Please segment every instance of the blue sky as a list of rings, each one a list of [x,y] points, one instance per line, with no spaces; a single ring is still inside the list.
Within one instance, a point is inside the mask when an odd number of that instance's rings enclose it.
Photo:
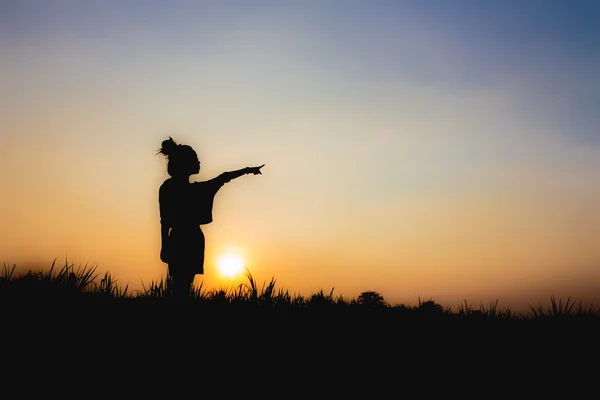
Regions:
[[[593,106],[598,103],[598,74],[600,54],[600,6],[594,1],[351,1],[314,2],[244,1],[197,2],[139,1],[3,1],[1,5],[1,30],[5,47],[24,42],[31,46],[64,46],[62,39],[67,37],[110,58],[116,68],[141,51],[154,52],[161,57],[189,57],[192,52],[204,52],[209,55],[242,46],[271,52],[269,60],[275,65],[248,65],[255,78],[266,78],[272,69],[286,62],[299,62],[298,68],[318,69],[324,81],[334,84],[354,86],[375,80],[408,79],[429,84],[462,84],[483,89],[490,85],[512,82],[523,89],[528,114],[533,118],[554,118],[575,140],[596,141],[598,114]],[[251,40],[240,43],[236,34],[246,36]],[[277,34],[289,35],[285,39],[277,43]]]

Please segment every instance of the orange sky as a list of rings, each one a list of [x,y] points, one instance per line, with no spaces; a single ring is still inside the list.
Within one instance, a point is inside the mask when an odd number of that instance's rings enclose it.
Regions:
[[[0,20],[0,137],[1,159],[0,259],[26,269],[48,267],[53,261],[95,265],[135,291],[164,276],[167,266],[159,261],[158,187],[167,177],[165,160],[154,153],[167,136],[196,148],[204,169],[191,180],[210,179],[221,172],[264,163],[263,175],[242,177],[223,186],[216,199],[213,223],[203,228],[207,239],[206,275],[197,278],[209,289],[240,282],[219,276],[215,259],[232,246],[244,253],[248,268],[261,283],[275,277],[280,287],[305,296],[322,289],[353,298],[366,289],[378,291],[391,303],[416,304],[420,296],[454,308],[466,300],[476,306],[496,301],[519,311],[556,295],[600,303],[600,148],[597,119],[582,106],[573,111],[570,106],[592,100],[600,91],[598,72],[568,45],[575,32],[556,32],[552,51],[531,52],[516,43],[544,48],[536,32],[542,25],[506,33],[489,9],[476,9],[491,24],[485,29],[474,23],[465,27],[462,13],[451,14],[440,26],[435,7],[381,5],[367,11],[353,5],[343,17],[332,9],[277,7],[254,10],[212,5],[169,8],[169,12],[65,5],[27,7],[8,1]],[[495,65],[503,54],[502,69]]]

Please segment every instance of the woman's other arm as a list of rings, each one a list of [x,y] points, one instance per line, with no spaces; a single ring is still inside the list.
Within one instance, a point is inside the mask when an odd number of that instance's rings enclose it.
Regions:
[[[170,203],[170,197],[168,196],[167,185],[163,184],[160,188],[159,193],[159,209],[160,213],[161,235],[161,248],[160,257],[161,261],[168,263],[169,256],[170,256],[169,252],[168,239],[171,226],[172,213],[173,209],[172,205]]]
[[[169,255],[168,246],[167,246],[170,227],[167,224],[163,223],[161,225],[161,250],[160,255],[161,261],[165,262],[163,263],[168,263]]]

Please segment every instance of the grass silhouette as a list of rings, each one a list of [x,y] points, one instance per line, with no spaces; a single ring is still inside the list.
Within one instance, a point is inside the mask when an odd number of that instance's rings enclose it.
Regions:
[[[188,309],[206,310],[215,308],[249,312],[253,310],[276,310],[280,315],[284,312],[299,312],[316,314],[337,312],[341,315],[351,312],[364,316],[369,314],[396,318],[438,320],[500,320],[507,321],[564,320],[600,320],[600,308],[578,304],[569,297],[565,300],[551,296],[551,306],[545,308],[541,305],[531,305],[528,314],[513,313],[508,307],[498,308],[498,300],[485,307],[482,302],[477,309],[466,302],[458,306],[456,310],[442,306],[431,299],[425,301],[419,298],[417,305],[389,304],[377,291],[364,291],[356,298],[347,298],[333,293],[333,288],[328,294],[321,290],[308,296],[298,295],[277,287],[275,277],[259,286],[250,271],[246,270],[246,282],[234,287],[207,290],[202,283],[191,291],[189,299],[183,301]],[[164,304],[181,304],[182,300],[175,298],[171,292],[168,277],[143,286],[142,290],[130,292],[128,286],[122,288],[109,272],[101,276],[96,271],[96,267],[87,265],[76,266],[67,262],[60,268],[56,267],[56,258],[47,271],[31,271],[15,274],[16,265],[10,266],[5,263],[0,278],[0,303],[4,308],[28,306],[29,307],[42,306],[46,307],[56,304],[72,306],[102,304],[126,305],[130,307]]]
[[[259,284],[247,269],[245,282],[230,288],[207,289],[202,284],[193,290],[185,301],[174,297],[170,291],[168,278],[150,282],[137,292],[122,288],[110,274],[98,274],[95,267],[66,264],[58,268],[55,260],[48,270],[16,273],[16,266],[5,265],[0,275],[0,320],[2,345],[0,352],[6,365],[22,365],[22,369],[43,365],[51,372],[65,359],[82,369],[69,372],[85,374],[95,369],[100,374],[117,369],[122,377],[141,372],[178,375],[189,373],[204,377],[207,369],[218,375],[234,371],[261,379],[304,379],[291,385],[304,385],[318,375],[326,379],[336,375],[355,374],[360,382],[381,382],[387,367],[400,365],[422,371],[430,380],[436,365],[452,374],[458,363],[473,366],[472,371],[490,371],[510,364],[512,370],[521,368],[541,370],[557,363],[574,366],[582,356],[591,358],[600,332],[600,310],[582,306],[569,298],[565,300],[552,298],[550,307],[532,306],[528,314],[520,315],[498,306],[498,301],[475,308],[465,302],[454,310],[443,306],[430,299],[419,299],[415,305],[389,304],[377,291],[365,291],[356,298],[348,298],[321,290],[308,296],[302,296],[277,287],[275,279]],[[354,393],[355,384],[351,381],[335,388]]]

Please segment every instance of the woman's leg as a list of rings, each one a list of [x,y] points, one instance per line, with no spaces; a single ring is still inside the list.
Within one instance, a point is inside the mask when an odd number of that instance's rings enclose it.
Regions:
[[[186,298],[190,297],[192,284],[195,276],[195,274],[188,271],[190,268],[181,268],[178,266],[169,265],[169,271],[170,291],[174,297],[181,298]]]

